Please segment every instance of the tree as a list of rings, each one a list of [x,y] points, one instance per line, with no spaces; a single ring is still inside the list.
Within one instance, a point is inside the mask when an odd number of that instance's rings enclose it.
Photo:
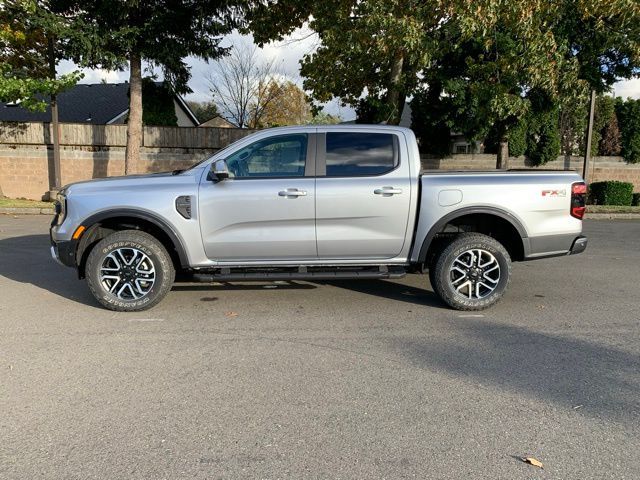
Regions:
[[[584,98],[575,98],[576,102],[564,101],[560,107],[559,120],[559,124],[561,144],[561,154],[567,156],[576,155],[580,155],[584,153],[586,140],[585,135],[587,123],[588,110]]]
[[[197,118],[200,123],[204,123],[214,118],[219,116],[218,110],[216,105],[214,101],[203,102],[191,101],[187,101],[188,106]]]
[[[417,138],[421,152],[441,156],[449,156],[451,152],[451,126],[456,123],[453,119],[453,109],[449,102],[451,97],[442,95],[442,89],[431,84],[418,91],[414,96],[411,102],[412,122],[411,127]]]
[[[305,79],[303,87],[317,102],[326,102],[337,96],[344,103],[355,106],[365,93],[378,104],[377,120],[395,124],[399,122],[407,95],[411,94],[419,82],[419,72],[427,66],[433,53],[437,47],[432,40],[433,33],[446,16],[438,1],[384,0],[332,0],[320,2],[308,2],[300,0],[268,0],[251,2],[248,17],[248,28],[260,44],[279,39],[305,23],[318,34],[321,44],[315,52],[305,55],[301,62],[301,74]]]
[[[55,66],[62,55],[58,43],[58,36],[68,34],[70,21],[49,11],[47,2],[38,2],[30,0],[8,0],[0,4],[0,100],[4,102],[19,101],[22,107],[33,110],[45,111],[48,98],[72,86],[83,77],[78,71],[57,77],[55,73]]]
[[[343,119],[339,115],[335,115],[329,114],[321,110],[317,110],[310,120],[307,123],[311,125],[333,125],[341,123]]]
[[[174,95],[170,86],[167,82],[156,83],[155,78],[147,77],[142,80],[143,119],[143,125],[166,126],[178,126],[177,117],[175,112]]]
[[[82,31],[73,31],[72,15],[66,16],[57,15],[50,10],[49,2],[38,2],[31,0],[9,0],[0,4],[0,100],[7,102],[18,102],[27,109],[44,111],[48,99],[50,104],[53,147],[53,175],[50,186],[51,191],[61,186],[60,152],[57,95],[64,90],[69,88],[83,77],[78,71],[58,77],[56,71],[58,61],[65,56],[64,44],[60,40],[72,35],[82,37]]]
[[[191,73],[184,59],[191,56],[207,59],[216,59],[228,51],[219,45],[223,35],[230,33],[234,25],[234,2],[205,2],[194,0],[178,2],[167,0],[56,0],[57,7],[63,12],[77,12],[78,19],[89,42],[70,37],[69,44],[75,61],[86,66],[113,69],[124,69],[128,62],[130,73],[130,99],[125,168],[125,173],[130,173],[138,161],[142,139],[142,60],[161,68],[165,78],[179,94],[190,91],[187,85]]]
[[[626,101],[622,101],[622,99],[618,98],[615,105],[616,112],[621,132],[621,154],[625,160],[630,163],[640,163],[640,100],[627,99]]]
[[[526,156],[529,162],[534,165],[542,165],[550,161],[556,160],[561,150],[561,136],[559,122],[559,107],[550,102],[546,95],[539,91],[533,90],[527,94],[530,107],[526,115],[520,118],[517,123],[510,129],[508,147],[510,156],[516,157],[522,155]],[[485,152],[497,152],[499,139],[499,132],[494,128],[490,133],[485,143]]]
[[[279,82],[271,80],[268,86],[268,91],[265,97],[271,100],[263,107],[261,117],[259,121],[252,120],[252,123],[258,128],[292,125],[302,125],[310,122],[312,118],[310,105],[308,103],[306,94],[294,83],[290,81]]]
[[[596,99],[594,118],[592,141],[591,155],[596,157],[599,153],[599,148],[601,141],[603,132],[606,127],[611,121],[612,118],[615,117],[615,100],[609,96],[599,95]]]
[[[556,160],[561,150],[561,140],[558,119],[559,121],[559,108],[542,96],[533,101],[531,113],[527,117],[527,144],[526,155],[530,163],[537,166],[545,164],[550,161]]]
[[[614,114],[605,126],[602,132],[602,137],[599,146],[599,154],[605,156],[616,156],[620,155],[621,147],[621,137],[618,125],[617,116],[614,111]]]
[[[526,95],[532,88],[544,92],[554,104],[564,105],[563,99],[571,96],[585,99],[588,87],[610,84],[612,80],[635,74],[635,70],[624,65],[637,65],[640,49],[638,30],[640,12],[636,4],[626,0],[600,1],[594,0],[550,2],[483,0],[476,1],[454,0],[447,2],[399,0],[334,0],[323,2],[305,2],[301,0],[263,0],[250,3],[249,28],[260,43],[280,38],[306,22],[317,33],[321,43],[317,51],[302,58],[301,72],[305,79],[304,86],[317,101],[326,101],[334,97],[354,106],[367,96],[360,109],[367,117],[390,123],[399,122],[405,96],[415,93],[423,83],[442,87],[442,94],[449,95],[454,90],[468,100],[466,112],[462,102],[447,102],[454,110],[449,123],[465,119],[471,123],[460,122],[461,130],[480,137],[492,127],[497,129],[501,146],[497,159],[498,166],[506,166],[509,134],[531,107]],[[463,59],[459,73],[445,68],[447,55]]]
[[[250,47],[246,45],[239,45],[231,50],[230,54],[216,62],[208,77],[209,86],[215,102],[222,116],[239,128],[256,128],[260,123],[265,109],[278,93],[275,89],[269,89],[272,80],[278,76],[274,61],[259,61],[257,46]]]

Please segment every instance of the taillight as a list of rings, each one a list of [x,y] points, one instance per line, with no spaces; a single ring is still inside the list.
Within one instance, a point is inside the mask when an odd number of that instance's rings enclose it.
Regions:
[[[583,219],[585,213],[586,207],[586,199],[587,187],[584,182],[578,182],[572,184],[571,191],[571,199],[570,214],[575,218],[579,219]]]

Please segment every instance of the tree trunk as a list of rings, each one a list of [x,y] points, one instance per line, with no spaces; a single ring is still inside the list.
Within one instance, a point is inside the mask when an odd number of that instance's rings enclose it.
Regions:
[[[509,157],[508,140],[503,137],[499,143],[497,157],[496,169],[509,169]]]
[[[393,125],[399,125],[405,100],[405,95],[402,91],[401,85],[402,73],[404,62],[404,55],[402,51],[398,51],[395,55],[393,59],[389,81],[389,87],[387,97],[387,104],[390,108],[391,113],[387,119],[387,123]]]
[[[54,191],[58,190],[61,186],[60,142],[60,134],[57,95],[53,93],[50,98],[51,123],[53,146],[53,173],[51,181],[49,197],[51,197]],[[54,39],[50,37],[48,41],[49,76],[52,80],[56,80],[56,60]]]
[[[128,121],[127,134],[127,141],[125,159],[125,175],[129,175],[136,170],[140,159],[140,151],[142,143],[142,131],[143,127],[142,120],[142,88],[141,59],[140,55],[133,52],[130,56],[130,97]]]

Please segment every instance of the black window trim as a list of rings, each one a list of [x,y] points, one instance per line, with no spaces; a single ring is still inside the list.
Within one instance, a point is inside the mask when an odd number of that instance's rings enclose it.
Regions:
[[[316,161],[316,148],[318,134],[311,132],[293,132],[289,133],[285,133],[271,137],[266,137],[256,140],[256,143],[266,139],[271,139],[279,137],[298,135],[307,135],[307,149],[304,174],[301,176],[288,176],[284,175],[272,176],[233,177],[229,177],[226,181],[269,180],[298,179],[306,179],[315,177]],[[237,152],[233,152],[230,156]]]
[[[400,166],[400,145],[397,132],[393,132],[339,131],[325,131],[327,132],[318,133],[316,141],[317,143],[315,163],[316,161],[316,178],[373,178],[387,175],[397,170]],[[326,176],[326,135],[329,133],[353,133],[387,135],[392,135],[392,145],[393,151],[394,167],[382,173],[376,174],[350,175],[338,175]]]

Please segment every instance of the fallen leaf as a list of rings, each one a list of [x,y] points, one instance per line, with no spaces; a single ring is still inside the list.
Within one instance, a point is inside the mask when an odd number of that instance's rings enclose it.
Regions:
[[[225,316],[231,318],[239,316],[237,312],[229,311],[225,313]]]
[[[543,463],[533,457],[523,457],[522,460],[524,462],[530,464],[539,468],[543,469]]]

